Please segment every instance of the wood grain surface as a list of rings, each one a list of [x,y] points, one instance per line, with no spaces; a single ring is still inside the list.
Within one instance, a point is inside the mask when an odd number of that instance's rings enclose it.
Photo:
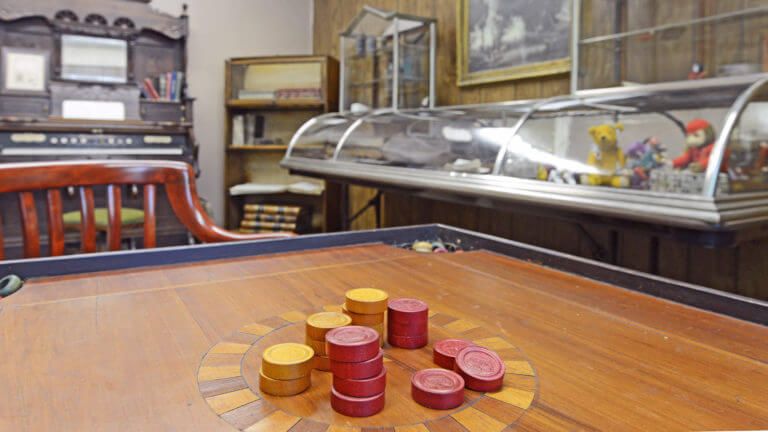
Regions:
[[[441,312],[430,319],[471,339],[485,339],[502,351],[506,340],[520,349],[535,370],[539,385],[530,407],[511,427],[516,430],[706,430],[761,429],[768,427],[768,329],[486,252],[422,255],[377,244],[288,254],[43,279],[30,282],[20,292],[0,301],[0,342],[4,363],[0,371],[0,388],[5,396],[0,408],[0,430],[199,431],[234,431],[233,423],[243,430],[324,430],[316,423],[302,420],[248,394],[239,369],[227,363],[271,328],[287,326],[302,313],[340,303],[346,289],[364,286],[386,289],[392,297],[419,297]],[[432,425],[442,431],[485,431],[500,427],[502,417],[518,415],[516,404],[525,405],[525,382],[513,382],[495,397],[486,397],[461,414],[441,418]],[[211,347],[225,340],[225,344],[203,365],[199,364]],[[205,399],[216,398],[220,418]],[[198,381],[209,383],[198,389]]]

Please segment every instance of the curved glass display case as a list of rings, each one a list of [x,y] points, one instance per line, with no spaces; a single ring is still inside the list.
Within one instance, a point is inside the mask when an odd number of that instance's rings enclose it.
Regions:
[[[332,114],[315,118],[303,126],[294,137],[281,165],[303,174],[347,181],[494,199],[657,223],[663,225],[711,230],[731,229],[768,220],[768,74],[586,91],[574,95],[540,100],[413,110],[378,110],[366,115]]]

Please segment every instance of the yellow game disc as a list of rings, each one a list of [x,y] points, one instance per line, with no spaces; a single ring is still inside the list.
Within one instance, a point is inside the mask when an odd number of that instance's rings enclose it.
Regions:
[[[311,339],[324,341],[325,335],[329,330],[351,324],[352,321],[350,317],[340,312],[321,312],[309,316],[306,321],[306,336]]]
[[[342,305],[342,312],[347,315],[350,316],[352,325],[369,326],[376,325],[384,323],[385,316],[385,312],[373,314],[360,314],[349,311],[346,307],[346,305]]]
[[[319,355],[326,356],[326,346],[324,340],[317,340],[307,337],[305,340],[306,345],[310,346],[314,350],[315,355]]]
[[[290,380],[297,379],[310,373],[312,366],[312,359],[315,353],[311,347],[303,344],[293,343],[284,343],[271,346],[265,350],[262,356],[262,368],[264,375],[270,378],[278,380]]]
[[[310,387],[311,383],[311,369],[310,373],[297,379],[287,380],[281,380],[273,379],[265,375],[263,369],[260,370],[259,387],[264,393],[276,396],[288,396],[295,395],[304,391]]]
[[[358,288],[346,292],[346,308],[351,312],[359,314],[376,314],[385,312],[387,309],[388,294],[384,291],[372,288]]]
[[[319,355],[315,355],[314,360],[314,368],[321,371],[331,371],[330,360],[328,357]]]

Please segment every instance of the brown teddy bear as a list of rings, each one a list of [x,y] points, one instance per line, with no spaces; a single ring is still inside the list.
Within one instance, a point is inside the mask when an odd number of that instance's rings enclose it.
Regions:
[[[620,122],[614,125],[606,124],[598,126],[593,126],[589,128],[589,133],[592,137],[595,145],[588,158],[588,164],[599,169],[602,174],[591,174],[586,176],[587,183],[591,185],[605,185],[617,187],[626,187],[630,184],[627,175],[616,175],[625,167],[626,159],[624,154],[617,144],[618,140],[617,136],[619,131],[623,131],[623,126]]]

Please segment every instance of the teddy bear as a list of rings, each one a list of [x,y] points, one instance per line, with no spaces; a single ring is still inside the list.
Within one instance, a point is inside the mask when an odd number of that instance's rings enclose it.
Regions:
[[[673,166],[677,169],[688,169],[694,173],[701,173],[706,171],[709,161],[710,155],[714,147],[716,137],[714,129],[710,123],[703,119],[696,119],[686,124],[686,136],[685,140],[686,150],[681,156],[673,160]],[[723,159],[721,167],[721,172],[727,172],[728,166],[728,161],[730,150],[728,149]]]
[[[590,174],[586,176],[587,183],[591,185],[605,185],[617,187],[627,187],[629,184],[628,176],[617,174],[625,168],[626,160],[625,155],[618,146],[618,132],[623,130],[623,126],[620,122],[614,125],[606,124],[589,127],[589,134],[593,137],[594,146],[588,157],[588,164],[593,167],[597,168],[602,174]]]

